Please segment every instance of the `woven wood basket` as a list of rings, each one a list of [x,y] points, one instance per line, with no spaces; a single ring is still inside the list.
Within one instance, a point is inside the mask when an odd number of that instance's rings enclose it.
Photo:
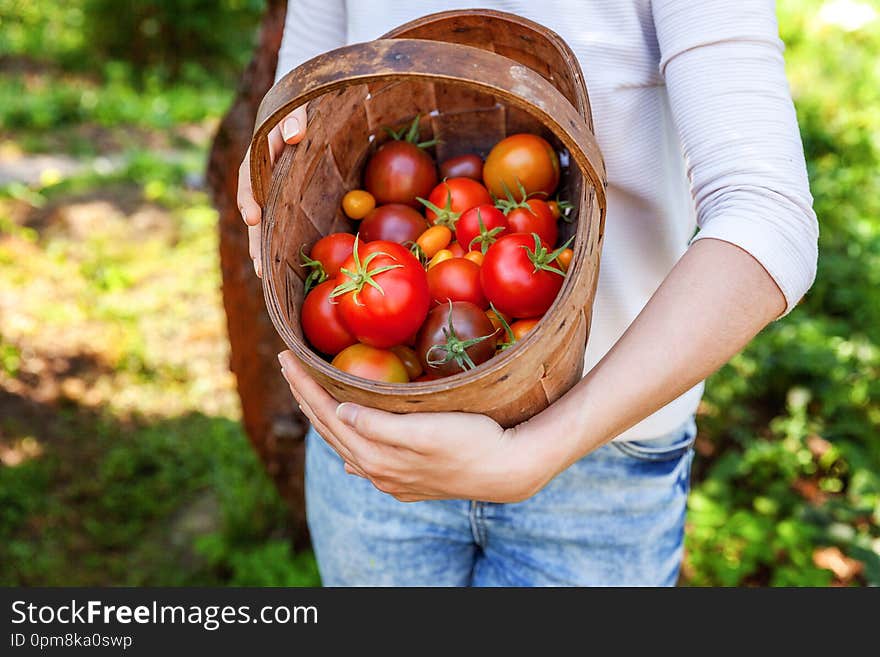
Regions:
[[[560,37],[544,27],[514,15],[486,10],[442,12],[410,22],[374,41],[340,48],[312,59],[285,76],[267,94],[260,107],[251,148],[251,172],[255,198],[263,208],[262,259],[264,294],[269,314],[284,342],[333,397],[395,412],[432,411],[461,411],[487,414],[508,428],[538,413],[570,389],[580,379],[598,273],[606,202],[604,165],[593,134],[587,90],[576,57]],[[468,152],[485,156],[493,145],[510,133],[529,132],[542,135],[562,153],[564,195],[575,205],[573,222],[562,227],[563,238],[575,234],[573,261],[559,295],[538,326],[519,343],[474,370],[430,382],[385,384],[358,378],[336,369],[311,350],[303,337],[299,320],[305,272],[298,262],[301,246],[308,250],[322,235],[355,228],[339,209],[343,193],[361,186],[362,167],[370,153],[387,138],[383,128],[409,124],[416,115],[422,115],[422,139],[438,138],[437,161]],[[271,168],[266,135],[289,112],[308,101],[308,135],[298,146],[288,146]]]

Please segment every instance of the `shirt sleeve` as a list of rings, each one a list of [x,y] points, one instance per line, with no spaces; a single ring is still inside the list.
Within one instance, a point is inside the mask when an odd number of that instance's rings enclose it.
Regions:
[[[345,0],[288,0],[284,30],[278,58],[275,78],[276,82],[295,67],[322,53],[345,45],[347,34]]]
[[[789,312],[810,287],[816,275],[818,230],[796,116],[784,70],[783,50],[772,0],[653,0],[652,7],[661,57],[660,71],[666,82],[673,118],[679,132],[697,212],[699,231],[694,239],[712,238],[729,242],[747,251],[764,267],[783,292]]]

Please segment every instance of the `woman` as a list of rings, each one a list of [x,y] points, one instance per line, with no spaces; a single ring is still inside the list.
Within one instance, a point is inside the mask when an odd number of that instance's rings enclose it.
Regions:
[[[513,0],[481,3],[535,20],[558,32],[579,56],[589,89],[597,137],[606,161],[609,185],[606,233],[585,376],[569,393],[530,421],[506,431],[486,416],[458,413],[396,415],[332,400],[286,351],[279,356],[291,391],[314,427],[307,444],[307,501],[310,527],[323,581],[328,585],[673,585],[679,573],[696,410],[705,378],[746,345],[766,324],[790,311],[812,283],[816,269],[818,233],[793,106],[787,86],[773,2],[766,0],[546,0],[540,3]],[[415,17],[467,3],[399,1],[290,0],[277,77],[310,57],[343,44],[369,40]],[[246,160],[240,172],[239,200],[258,274],[260,208],[252,198]],[[270,139],[273,151],[302,139],[307,128],[303,108],[285,118]]]

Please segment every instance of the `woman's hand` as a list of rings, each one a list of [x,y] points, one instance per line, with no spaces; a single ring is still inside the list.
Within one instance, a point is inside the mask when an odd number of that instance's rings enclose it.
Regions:
[[[243,219],[248,228],[249,254],[253,261],[256,274],[261,277],[260,250],[260,233],[261,209],[254,199],[251,182],[249,160],[251,155],[249,148],[239,168],[237,203]],[[296,144],[304,138],[306,133],[306,105],[296,109],[273,128],[268,135],[270,159],[273,164],[277,156],[283,148],[284,144]]]
[[[539,448],[542,442],[528,431],[515,429],[504,430],[494,421],[483,415],[463,413],[426,413],[394,414],[349,403],[340,404],[315,382],[292,354],[287,350],[279,355],[283,372],[298,403],[315,428],[343,459],[347,473],[368,479],[378,489],[406,502],[434,499],[471,499],[494,502],[517,502],[534,495],[561,469],[552,464]]]

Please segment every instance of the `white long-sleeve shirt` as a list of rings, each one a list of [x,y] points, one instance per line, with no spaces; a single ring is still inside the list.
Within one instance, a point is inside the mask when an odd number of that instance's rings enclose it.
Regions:
[[[512,12],[546,25],[565,39],[580,60],[588,87],[597,138],[607,166],[608,206],[605,237],[586,363],[587,371],[613,346],[693,240],[709,237],[738,245],[759,261],[783,291],[790,311],[811,285],[816,271],[818,230],[793,106],[785,72],[773,0],[483,0],[479,3],[451,0],[290,0],[276,77],[318,54],[342,45],[375,39],[392,28],[420,16],[447,9],[480,6]],[[704,387],[700,384],[617,438],[625,440],[641,440],[661,436],[681,426],[696,409]],[[699,321],[700,307],[680,321]]]

